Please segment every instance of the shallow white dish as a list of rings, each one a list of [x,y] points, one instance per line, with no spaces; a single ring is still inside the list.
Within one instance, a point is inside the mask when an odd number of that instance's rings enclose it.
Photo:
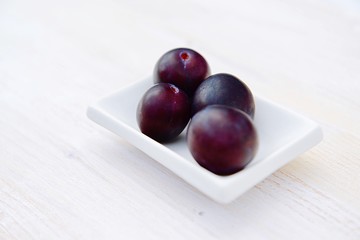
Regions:
[[[247,167],[238,173],[225,177],[216,175],[199,166],[190,154],[186,144],[184,131],[177,140],[168,144],[160,144],[140,132],[136,121],[136,110],[138,102],[147,89],[152,85],[152,80],[149,78],[126,87],[100,100],[96,103],[88,107],[87,114],[90,119],[125,139],[164,166],[206,195],[219,203],[229,203],[297,156],[320,142],[322,138],[322,131],[316,123],[300,115],[259,97],[255,97],[256,109],[254,121],[258,131],[260,141],[257,155]]]

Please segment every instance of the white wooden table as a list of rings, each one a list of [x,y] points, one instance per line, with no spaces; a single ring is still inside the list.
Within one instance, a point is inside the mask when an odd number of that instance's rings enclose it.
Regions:
[[[0,239],[13,240],[44,239],[293,239],[360,239],[360,3],[356,0],[278,1],[203,1],[195,0],[173,1],[76,0],[48,1],[0,0]],[[272,175],[229,205],[220,205],[209,199],[124,140],[87,119],[85,112],[88,104],[130,83],[150,75],[156,61],[165,51],[182,46],[196,49],[207,58],[214,72],[229,72],[245,80],[256,94],[268,98],[319,122],[324,132],[324,141]]]

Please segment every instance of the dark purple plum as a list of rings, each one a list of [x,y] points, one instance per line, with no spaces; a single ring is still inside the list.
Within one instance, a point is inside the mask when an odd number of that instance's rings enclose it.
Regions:
[[[162,55],[158,61],[155,66],[154,73],[154,83],[160,83],[160,82],[173,84],[185,91],[191,98],[196,89],[200,84],[210,73],[210,69],[208,64],[204,57],[197,52],[191,49],[185,48],[178,48],[169,51]]]
[[[166,83],[160,83],[153,86],[145,92],[137,107],[137,121],[141,132],[159,142],[164,142],[172,140],[180,134],[186,126],[190,118],[191,112],[191,103],[186,93],[174,85]]]
[[[246,84],[236,77],[232,75],[224,73],[215,74],[210,76],[201,83],[197,89],[193,97],[192,110],[192,114],[194,114],[202,109],[207,106],[216,104],[219,105],[224,105],[237,108],[243,111],[253,118],[255,110],[255,104],[253,96],[250,90]]]
[[[245,113],[239,109],[222,105],[213,105],[205,108],[194,115],[189,124],[187,132],[187,143],[190,151],[195,160],[204,168],[218,175],[224,176],[233,174],[241,170],[252,160],[256,153],[258,148],[258,138],[256,129],[251,118]]]

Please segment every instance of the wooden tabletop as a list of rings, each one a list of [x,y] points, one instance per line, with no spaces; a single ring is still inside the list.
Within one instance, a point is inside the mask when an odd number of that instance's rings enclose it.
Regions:
[[[201,1],[197,0],[169,1],[162,0],[146,1],[76,0],[49,1],[0,0],[0,240],[54,239],[242,239],[360,239],[360,5],[357,0],[275,1]],[[269,99],[319,122],[325,138],[320,144],[298,157],[228,205],[222,205],[214,202],[120,137],[95,124],[86,117],[86,107],[100,98],[136,81],[151,75],[156,61],[164,52],[177,47],[187,47],[195,49],[205,56],[212,68],[212,72],[227,72],[238,76],[248,84],[255,94]]]

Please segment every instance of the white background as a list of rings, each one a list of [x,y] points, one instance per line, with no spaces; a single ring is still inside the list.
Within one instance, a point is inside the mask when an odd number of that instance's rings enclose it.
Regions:
[[[33,0],[0,0],[0,239],[47,239],[322,239],[360,239],[360,4],[355,0],[340,1],[310,0],[205,1],[195,0],[171,1],[72,0],[56,1]],[[165,52],[174,47],[191,47],[206,57],[214,72],[228,72],[238,76],[248,84],[256,95],[266,97],[319,122],[324,132],[324,141],[279,170],[229,205],[221,205],[213,202],[137,149],[86,118],[86,107],[100,98],[130,83],[151,75],[156,60]]]

